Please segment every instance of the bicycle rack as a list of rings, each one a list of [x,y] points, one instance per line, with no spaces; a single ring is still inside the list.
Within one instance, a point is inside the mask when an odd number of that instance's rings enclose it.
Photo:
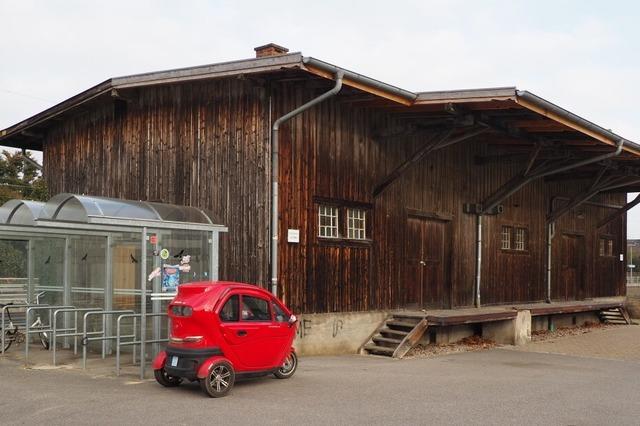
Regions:
[[[31,334],[47,332],[52,333],[53,331],[51,320],[52,316],[52,311],[56,309],[75,308],[74,306],[68,305],[48,306],[39,305],[27,307],[25,315],[25,322],[26,320],[24,336],[25,334],[25,356],[24,365],[28,366],[29,344],[29,335]],[[36,311],[41,311],[41,310],[49,312],[49,327],[39,327],[35,330],[30,330],[30,321],[29,319],[31,312]]]
[[[136,355],[135,346],[137,345],[153,343],[164,343],[168,342],[169,338],[159,339],[145,340],[144,343],[140,340],[136,340],[136,328],[137,319],[142,317],[142,314],[124,314],[117,317],[116,332],[116,375],[120,376],[120,362],[121,346],[134,346],[133,355],[133,363],[135,364]],[[121,320],[126,318],[133,318],[133,334],[121,336]],[[146,317],[156,317],[167,316],[166,312],[162,313],[150,313],[146,314]],[[122,342],[121,338],[132,338],[132,341]],[[141,359],[141,363],[146,361]]]
[[[65,309],[59,309],[53,312],[53,318],[52,345],[51,349],[53,354],[52,357],[52,362],[55,367],[56,365],[56,352],[57,348],[56,345],[58,337],[73,337],[74,343],[74,355],[77,355],[77,351],[78,337],[82,336],[83,332],[78,332],[78,312],[98,312],[103,310],[100,308],[75,308],[71,309],[67,308]],[[59,313],[74,313],[74,318],[73,327],[57,329],[57,318]],[[99,334],[102,332],[91,332],[86,334]],[[61,334],[58,332],[64,332]]]
[[[91,311],[84,314],[83,319],[83,331],[81,343],[83,347],[83,369],[86,369],[87,345],[92,341],[103,341],[102,350],[102,358],[104,359],[106,355],[106,348],[104,341],[116,339],[116,336],[106,336],[105,320],[106,321],[105,316],[116,314],[135,314],[134,310],[112,310],[108,311]],[[90,332],[93,334],[102,334],[102,337],[88,337],[87,328],[87,319],[93,315],[101,315],[103,327],[101,331],[97,332]]]
[[[11,309],[18,308],[27,308],[39,306],[49,306],[45,304],[9,304],[4,306],[0,309],[1,323],[1,329],[2,334],[1,339],[2,346],[0,348],[2,355],[6,352],[4,351],[5,345],[5,313]]]

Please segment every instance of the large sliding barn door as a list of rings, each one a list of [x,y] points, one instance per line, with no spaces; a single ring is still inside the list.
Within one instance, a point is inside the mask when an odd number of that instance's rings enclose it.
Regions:
[[[448,222],[432,219],[409,216],[408,221],[405,248],[405,275],[403,288],[405,292],[405,307],[409,308],[436,307],[449,307],[450,286],[448,276],[449,241]]]

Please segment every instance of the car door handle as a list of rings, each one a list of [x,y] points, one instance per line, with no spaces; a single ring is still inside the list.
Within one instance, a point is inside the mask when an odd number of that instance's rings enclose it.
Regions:
[[[245,336],[247,335],[247,331],[245,330],[238,330],[237,333],[238,336]]]

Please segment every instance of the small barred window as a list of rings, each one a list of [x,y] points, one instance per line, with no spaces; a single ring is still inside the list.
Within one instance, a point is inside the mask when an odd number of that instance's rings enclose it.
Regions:
[[[338,238],[339,234],[338,229],[339,229],[338,220],[338,208],[333,206],[321,205],[320,204],[318,212],[318,237],[334,238]]]
[[[528,232],[526,228],[517,227],[515,233],[514,250],[519,251],[526,251],[527,249]]]
[[[506,250],[512,249],[511,248],[511,227],[506,226],[502,226],[501,239],[501,249]]]
[[[361,209],[356,209],[348,208],[347,211],[347,238],[352,239],[356,239],[361,240],[366,239],[366,211]]]

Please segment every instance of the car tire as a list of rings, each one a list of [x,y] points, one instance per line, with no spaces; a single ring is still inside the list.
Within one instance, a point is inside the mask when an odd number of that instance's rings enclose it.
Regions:
[[[279,369],[274,372],[274,376],[279,379],[287,379],[293,376],[297,368],[298,362],[297,356],[295,352],[291,351],[283,364]]]
[[[154,374],[156,381],[160,384],[165,387],[174,387],[179,386],[182,381],[182,378],[173,376],[167,374],[164,368],[154,370]]]
[[[200,380],[201,389],[210,397],[217,398],[226,396],[233,387],[235,382],[235,372],[231,364],[226,361],[218,361],[212,365],[206,377]]]

